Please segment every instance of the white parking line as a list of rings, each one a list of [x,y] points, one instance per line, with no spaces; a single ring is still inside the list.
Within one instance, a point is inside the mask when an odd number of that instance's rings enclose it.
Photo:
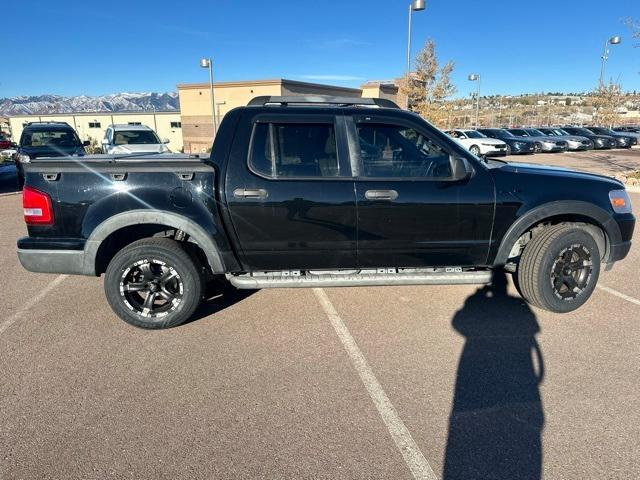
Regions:
[[[618,297],[636,305],[640,305],[640,300],[634,298],[608,287],[600,285],[597,285],[597,289],[598,288]]]
[[[66,275],[59,275],[42,290],[37,295],[33,297],[27,302],[15,313],[1,324],[0,325],[0,335],[6,330],[29,310],[38,303],[64,280],[69,276]]]
[[[436,480],[436,475],[403,422],[383,389],[348,329],[324,291],[319,288],[314,288],[314,292],[351,360],[353,365],[360,377],[376,408],[415,479]]]

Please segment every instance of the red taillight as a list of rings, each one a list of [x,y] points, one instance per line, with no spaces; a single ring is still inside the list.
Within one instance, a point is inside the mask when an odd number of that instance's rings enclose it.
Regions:
[[[23,190],[23,205],[25,222],[30,225],[50,225],[54,223],[54,218],[52,205],[50,197],[46,194],[30,187],[25,186]]]

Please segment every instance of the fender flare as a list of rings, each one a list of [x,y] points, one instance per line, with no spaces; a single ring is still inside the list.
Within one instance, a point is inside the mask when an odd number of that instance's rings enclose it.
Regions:
[[[160,224],[184,231],[199,245],[205,254],[209,265],[214,273],[225,273],[224,265],[219,250],[210,234],[194,221],[186,217],[171,212],[154,210],[134,210],[121,213],[108,218],[97,226],[91,234],[84,247],[84,271],[96,275],[96,262],[99,249],[105,239],[112,233],[125,227],[142,224]]]
[[[562,215],[578,215],[592,219],[603,231],[605,235],[606,249],[603,256],[605,263],[609,256],[609,245],[621,243],[621,235],[618,225],[608,212],[595,204],[582,201],[570,201],[556,201],[543,204],[534,208],[527,212],[515,221],[503,236],[493,263],[494,267],[503,266],[507,261],[512,247],[519,237],[534,225],[547,218]]]

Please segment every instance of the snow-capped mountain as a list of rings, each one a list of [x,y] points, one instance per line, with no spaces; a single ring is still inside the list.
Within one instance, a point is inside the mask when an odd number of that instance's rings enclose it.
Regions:
[[[166,93],[122,93],[100,96],[83,96],[68,97],[56,95],[23,96],[8,98],[0,98],[0,116],[8,117],[13,115],[36,114],[48,114],[78,112],[90,112],[153,111],[170,111],[179,109],[179,103],[178,94],[174,92]]]

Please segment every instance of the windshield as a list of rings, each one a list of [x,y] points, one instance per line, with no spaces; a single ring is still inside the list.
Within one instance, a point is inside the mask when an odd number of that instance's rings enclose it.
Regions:
[[[532,136],[545,136],[545,134],[540,131],[536,129],[527,129],[526,131]]]
[[[614,133],[609,130],[610,129],[598,127],[589,127],[588,129],[597,134],[608,135],[609,135],[612,133]]]
[[[511,137],[515,137],[512,133],[506,130],[502,129],[497,129],[495,130],[491,130],[491,133],[500,138]]]
[[[569,133],[562,129],[553,129],[552,131],[557,135],[562,136],[566,135],[570,135]]]
[[[573,127],[566,130],[569,132],[575,135],[591,135],[594,133],[584,128],[578,127]]]
[[[73,130],[35,130],[29,129],[24,132],[21,139],[21,146],[26,147],[49,147],[53,148],[78,147],[81,145],[80,141],[76,134]]]
[[[464,131],[465,134],[470,138],[486,138],[486,136],[481,133],[477,131]]]
[[[159,144],[161,143],[155,132],[148,130],[119,130],[115,132],[114,139],[114,145],[139,144]]]

